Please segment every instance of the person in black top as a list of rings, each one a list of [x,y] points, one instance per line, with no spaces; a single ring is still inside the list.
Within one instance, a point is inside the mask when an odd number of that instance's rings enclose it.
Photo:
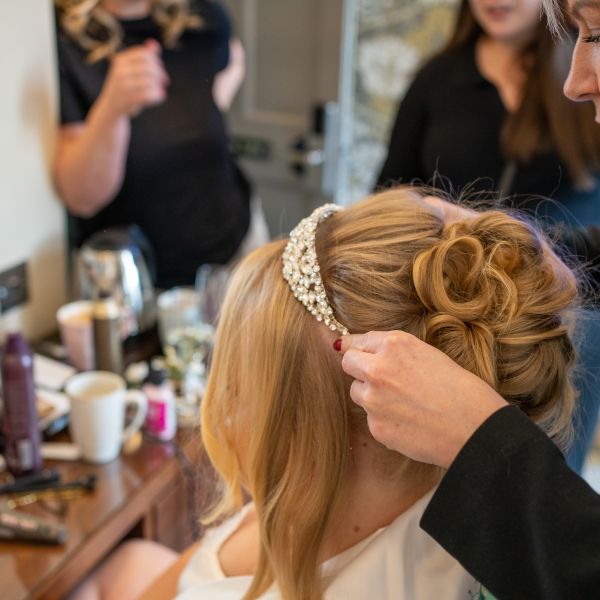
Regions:
[[[451,186],[456,192],[502,191],[504,201],[520,209],[535,211],[535,216],[568,224],[556,232],[558,239],[576,255],[596,266],[600,255],[599,215],[600,187],[597,183],[600,160],[600,130],[589,126],[592,118],[591,106],[570,104],[560,93],[573,43],[568,39],[552,40],[545,19],[539,20],[540,3],[536,0],[488,7],[479,0],[462,1],[454,33],[447,47],[419,71],[400,105],[391,135],[386,159],[377,180],[377,188],[417,180]],[[539,201],[542,195],[563,203]],[[597,281],[597,270],[588,274]]]
[[[591,106],[571,104],[559,91],[566,76],[572,44],[569,40],[553,41],[545,20],[538,19],[542,0],[521,0],[498,7],[482,0],[462,0],[454,32],[446,48],[426,64],[417,74],[400,105],[392,131],[387,156],[377,181],[377,188],[417,180],[428,183],[437,182],[437,175],[456,192],[499,191],[519,208],[534,208],[528,197],[532,195],[551,197],[564,203],[580,223],[598,223],[597,210],[600,204],[600,187],[597,180],[600,169],[600,133],[588,126],[592,116]],[[552,213],[551,217],[564,220],[568,217]]]
[[[157,287],[193,284],[197,267],[204,263],[226,263],[234,256],[249,228],[250,186],[231,157],[222,111],[227,110],[243,77],[243,51],[238,40],[231,40],[231,27],[226,13],[218,3],[208,0],[102,0],[91,2],[56,0],[59,27],[58,44],[62,125],[54,171],[58,192],[70,215],[72,244],[79,247],[92,233],[111,226],[137,223],[150,241],[157,259]]]
[[[600,132],[589,127],[592,107],[570,103],[559,91],[567,72],[570,41],[553,41],[545,20],[540,21],[541,0],[522,0],[500,6],[479,0],[462,0],[453,36],[447,47],[420,70],[400,106],[392,132],[387,156],[377,182],[379,189],[398,182],[423,181],[450,187],[457,192],[500,192],[501,203],[529,212],[542,224],[568,226],[600,224]],[[581,396],[577,435],[567,457],[570,465],[580,472],[592,441],[600,405],[597,382],[600,375],[600,315],[591,309],[582,320],[580,350],[582,368],[579,384]],[[550,197],[553,201],[541,201],[540,196]]]

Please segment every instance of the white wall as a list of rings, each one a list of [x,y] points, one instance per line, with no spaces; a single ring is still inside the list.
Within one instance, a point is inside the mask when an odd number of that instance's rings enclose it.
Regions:
[[[49,175],[49,165],[54,147],[57,104],[53,9],[51,0],[0,0],[0,271],[24,261],[28,261],[30,302],[22,308],[13,309],[3,316],[1,330],[21,329],[28,338],[38,338],[56,329],[54,314],[65,298],[64,214],[53,192]]]

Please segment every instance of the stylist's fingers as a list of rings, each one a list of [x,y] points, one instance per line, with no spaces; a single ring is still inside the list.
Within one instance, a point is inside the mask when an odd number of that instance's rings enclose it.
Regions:
[[[365,405],[368,401],[368,385],[361,381],[355,378],[350,388],[350,395],[352,400],[359,406],[366,409]]]
[[[344,353],[351,349],[358,350],[365,352],[374,353],[380,349],[382,341],[389,332],[382,332],[372,331],[365,334],[359,335],[349,335],[341,337],[341,345],[340,352]]]
[[[384,332],[370,332],[360,335],[350,335],[342,337],[338,346],[334,345],[343,354],[342,363],[342,368],[347,374],[360,381],[369,381],[374,379],[376,366],[375,354],[381,347]]]
[[[465,220],[474,218],[478,216],[477,212],[464,206],[454,203],[449,202],[441,198],[433,196],[425,196],[422,201],[435,211],[438,217],[446,223],[449,224],[461,220]]]
[[[376,360],[375,355],[358,349],[351,348],[342,356],[342,367],[345,372],[352,377],[360,381],[370,381],[374,376],[376,368]]]
[[[402,351],[403,348],[410,348],[411,343],[415,338],[411,334],[398,330],[391,331],[373,331],[360,335],[350,335],[340,338],[340,351],[344,353],[351,349],[354,349],[373,354],[384,352],[388,353]]]
[[[401,364],[414,358],[416,338],[410,334],[401,331],[379,332],[375,331],[360,335],[346,336],[337,341],[334,347],[344,353],[342,364],[344,371],[355,378],[375,384],[380,383],[383,376],[391,371],[396,371]]]

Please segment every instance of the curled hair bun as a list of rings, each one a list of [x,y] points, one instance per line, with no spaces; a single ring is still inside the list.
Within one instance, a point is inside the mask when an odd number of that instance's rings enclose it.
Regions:
[[[561,443],[568,438],[573,395],[568,375],[575,354],[568,334],[569,313],[577,294],[576,279],[533,226],[504,212],[485,212],[477,218],[444,226],[438,240],[415,257],[412,274],[415,291],[424,308],[421,325],[421,336],[486,381],[508,400],[519,405]],[[565,400],[565,396],[571,396],[571,402]]]

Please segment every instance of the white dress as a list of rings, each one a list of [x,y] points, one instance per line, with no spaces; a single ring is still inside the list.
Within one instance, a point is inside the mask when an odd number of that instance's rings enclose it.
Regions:
[[[480,586],[450,555],[419,527],[419,521],[433,493],[431,491],[389,525],[324,563],[322,569],[326,583],[325,600],[469,600],[478,597]],[[225,577],[217,557],[220,547],[240,524],[249,507],[245,507],[242,511],[221,525],[207,532],[202,543],[189,562],[180,578],[178,600],[240,600],[249,586],[252,578],[248,576]],[[280,600],[275,583],[261,598],[265,600]]]

